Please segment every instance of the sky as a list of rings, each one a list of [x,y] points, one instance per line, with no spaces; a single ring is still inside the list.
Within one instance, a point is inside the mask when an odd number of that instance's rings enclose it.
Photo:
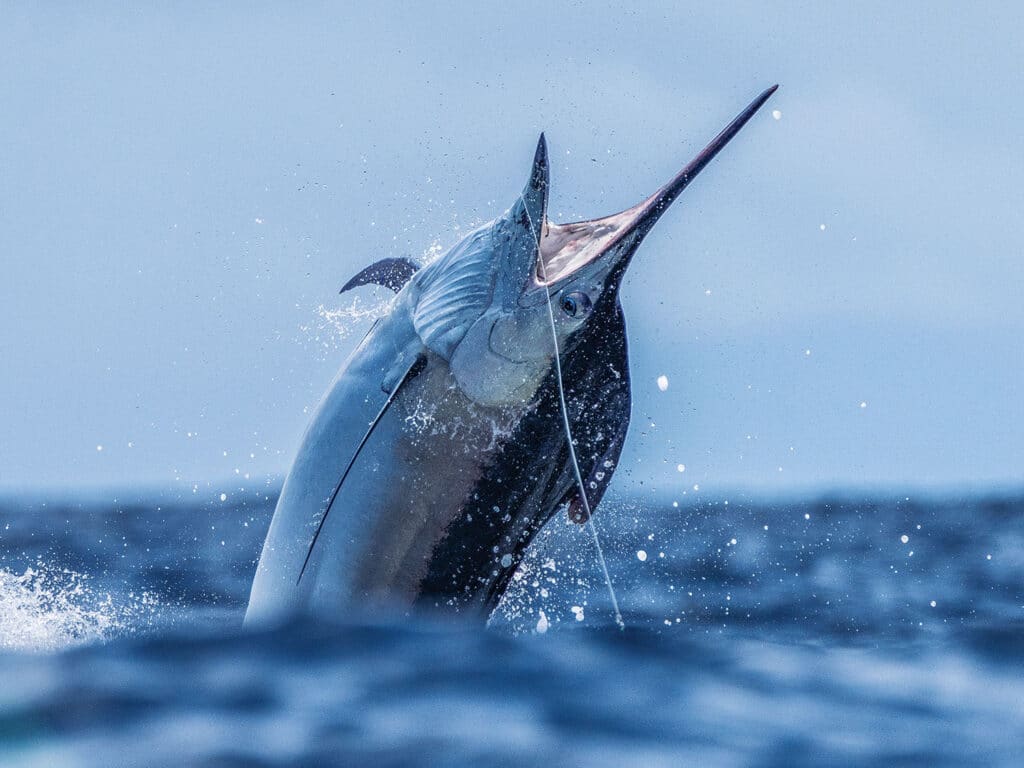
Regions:
[[[8,4],[0,34],[0,360],[0,487],[161,486],[210,489],[277,483],[289,465],[313,408],[385,296],[370,290],[339,298],[338,287],[377,258],[437,252],[510,206],[525,182],[538,133],[545,130],[552,156],[550,215],[556,222],[601,216],[629,207],[666,181],[763,88],[781,83],[773,100],[665,214],[634,260],[623,293],[631,351],[635,411],[622,465],[624,487],[675,488],[694,494],[842,489],[971,490],[1024,485],[1024,302],[1024,157],[1019,146],[1024,108],[1024,7],[1008,3],[935,9],[929,4],[554,4],[316,4],[147,7]]]

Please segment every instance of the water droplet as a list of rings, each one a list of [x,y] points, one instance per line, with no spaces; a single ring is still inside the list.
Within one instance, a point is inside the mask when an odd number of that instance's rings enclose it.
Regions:
[[[545,613],[542,609],[539,613],[540,617],[536,625],[536,629],[537,633],[542,634],[546,633],[549,627],[549,623]]]

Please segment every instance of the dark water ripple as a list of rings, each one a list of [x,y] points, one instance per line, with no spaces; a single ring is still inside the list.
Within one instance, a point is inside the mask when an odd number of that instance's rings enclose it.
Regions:
[[[403,618],[330,624],[302,620],[259,632],[241,632],[239,619],[274,498],[254,494],[229,502],[153,498],[64,502],[16,497],[0,503],[0,616],[6,650],[0,656],[0,765],[20,766],[518,765],[543,761],[569,765],[910,766],[1017,765],[1024,740],[1024,499],[821,499],[760,505],[743,499],[674,507],[671,498],[615,500],[601,511],[600,531],[629,628],[616,631],[587,537],[576,527],[557,520],[537,543],[513,592],[486,629],[466,623]],[[550,629],[536,633],[541,610]]]

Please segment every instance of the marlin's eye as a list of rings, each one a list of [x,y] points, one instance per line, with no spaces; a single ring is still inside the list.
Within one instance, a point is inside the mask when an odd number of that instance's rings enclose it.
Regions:
[[[592,302],[587,294],[579,291],[575,291],[564,295],[561,299],[560,304],[561,308],[565,314],[571,317],[582,317],[589,313],[592,307]]]

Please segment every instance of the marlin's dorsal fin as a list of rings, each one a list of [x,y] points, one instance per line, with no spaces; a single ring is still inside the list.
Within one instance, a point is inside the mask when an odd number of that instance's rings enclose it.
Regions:
[[[378,261],[362,270],[343,286],[339,293],[343,293],[354,288],[369,284],[381,285],[397,293],[401,290],[416,272],[420,269],[420,265],[405,256],[397,258],[388,258]]]

